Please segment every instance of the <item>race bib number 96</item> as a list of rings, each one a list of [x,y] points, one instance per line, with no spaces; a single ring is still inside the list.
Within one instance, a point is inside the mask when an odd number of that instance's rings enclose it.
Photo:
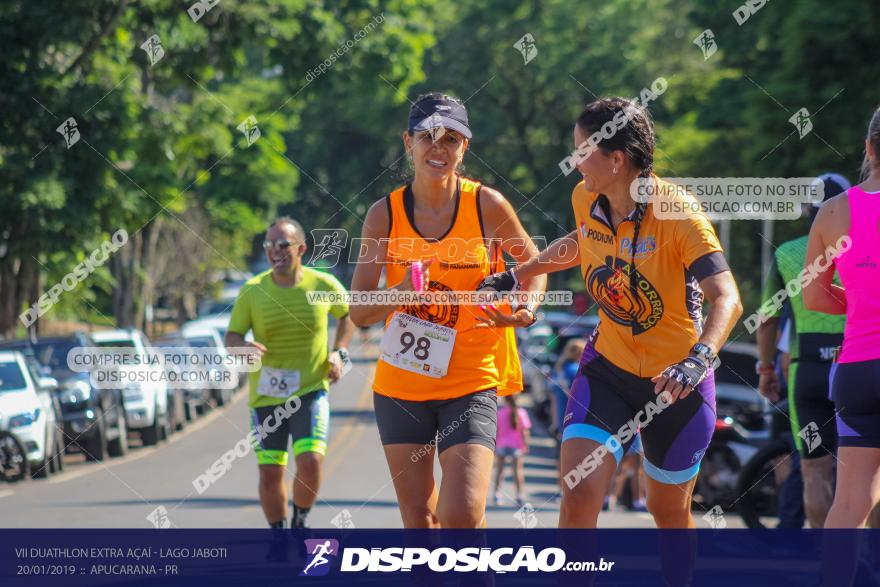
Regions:
[[[457,331],[451,328],[420,319],[402,312],[395,312],[384,333],[380,346],[380,359],[399,368],[431,377],[440,378],[446,375],[454,344]]]
[[[258,384],[258,394],[265,396],[277,398],[287,398],[295,392],[299,390],[300,384],[300,372],[297,370],[292,370],[272,368],[264,366],[261,371]]]

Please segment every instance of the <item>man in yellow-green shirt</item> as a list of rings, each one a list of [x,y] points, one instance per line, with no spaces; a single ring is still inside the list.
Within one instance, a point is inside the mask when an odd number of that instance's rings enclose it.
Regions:
[[[260,370],[249,374],[249,405],[260,478],[259,491],[262,508],[271,528],[286,528],[287,493],[284,484],[284,473],[288,460],[288,441],[292,438],[296,472],[293,483],[293,514],[290,527],[306,528],[306,517],[316,499],[321,479],[321,466],[327,445],[330,409],[327,395],[330,383],[336,382],[350,365],[346,348],[355,328],[348,316],[348,305],[341,298],[329,303],[310,303],[309,293],[321,292],[344,295],[347,291],[334,276],[302,265],[302,257],[306,250],[305,234],[298,221],[282,216],[267,229],[264,247],[271,269],[249,280],[241,289],[234,305],[226,338],[228,347],[251,347],[252,351],[262,357]],[[328,352],[328,317],[330,313],[339,320],[332,352]],[[253,332],[254,342],[245,342],[244,337],[249,330]]]

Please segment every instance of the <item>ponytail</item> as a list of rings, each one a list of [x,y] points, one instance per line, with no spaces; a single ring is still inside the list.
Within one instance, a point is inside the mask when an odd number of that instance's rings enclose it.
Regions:
[[[637,295],[636,272],[636,263],[635,259],[638,240],[642,222],[647,206],[645,203],[637,203],[634,219],[634,233],[631,248],[630,268],[629,283],[631,292],[635,296]]]
[[[880,158],[880,106],[875,111],[869,124],[867,139],[874,150],[875,158],[873,165],[876,167]],[[872,172],[872,164],[866,151],[861,168],[861,174],[860,181],[866,181]]]
[[[605,155],[618,150],[623,152],[639,172],[639,177],[648,178],[652,176],[654,163],[654,150],[656,139],[653,123],[646,109],[638,106],[630,100],[619,97],[599,99],[587,105],[575,123],[587,134],[593,135],[600,132],[603,126],[611,122],[616,122],[615,118],[622,112],[626,113],[626,123],[609,138],[602,138],[598,145]],[[637,293],[635,256],[641,226],[647,207],[646,203],[637,203],[634,219],[634,232],[630,262],[630,272],[629,276],[630,288],[633,294]]]

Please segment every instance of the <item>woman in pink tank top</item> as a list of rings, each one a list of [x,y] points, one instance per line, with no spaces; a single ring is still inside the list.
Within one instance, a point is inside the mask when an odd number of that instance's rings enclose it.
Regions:
[[[831,397],[834,401],[839,439],[836,492],[834,502],[826,521],[826,528],[863,528],[872,507],[880,501],[880,108],[877,108],[869,125],[862,183],[831,199],[822,207],[811,229],[805,267],[807,276],[816,275],[803,289],[804,303],[808,309],[831,314],[847,314],[842,350],[831,371]],[[833,284],[834,267],[839,275],[843,288]]]

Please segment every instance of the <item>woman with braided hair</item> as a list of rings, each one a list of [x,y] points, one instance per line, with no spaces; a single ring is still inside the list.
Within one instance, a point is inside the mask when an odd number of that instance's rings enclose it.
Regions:
[[[654,199],[638,203],[630,194],[635,181],[658,189],[669,185],[653,175],[654,128],[647,112],[626,98],[604,98],[588,104],[574,125],[575,152],[571,166],[583,175],[572,195],[576,229],[524,264],[486,279],[480,287],[504,291],[538,275],[580,266],[587,288],[599,307],[601,321],[584,350],[563,421],[561,472],[564,483],[559,527],[595,527],[604,498],[620,460],[640,432],[648,484],[647,506],[659,528],[694,528],[690,511],[692,494],[701,459],[711,439],[715,422],[715,389],[712,369],[718,365],[716,355],[742,311],[739,293],[712,226],[704,215],[685,213],[673,219],[657,215]],[[692,210],[695,202],[686,194],[675,194],[680,209]],[[702,318],[703,296],[712,304],[704,325]]]

